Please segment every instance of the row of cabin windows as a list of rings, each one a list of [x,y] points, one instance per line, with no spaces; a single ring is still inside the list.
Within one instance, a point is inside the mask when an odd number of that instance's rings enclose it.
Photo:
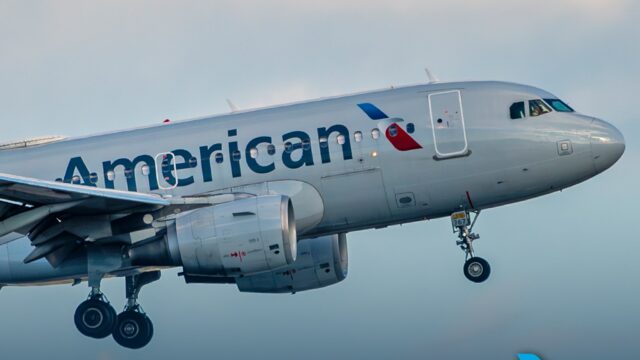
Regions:
[[[525,112],[528,103],[528,117],[536,117],[549,113],[553,111],[562,112],[575,112],[570,106],[559,99],[532,99],[534,100],[515,102],[510,107],[510,119],[518,119],[525,118],[527,115]]]
[[[214,161],[218,164],[224,163],[224,154],[218,151],[214,156]],[[150,167],[147,165],[142,165],[139,170],[144,177],[150,175]],[[353,135],[355,143],[360,143],[363,139],[363,133],[357,130]],[[376,128],[371,130],[371,138],[375,140],[380,139],[380,130]],[[268,144],[266,150],[269,155],[274,155],[276,152],[276,146],[273,144]],[[339,145],[343,145],[347,142],[344,135],[340,134],[336,136],[336,141]],[[302,141],[300,148],[306,150],[310,149],[311,145],[310,140],[306,139]],[[321,148],[325,148],[329,145],[327,137],[320,137],[319,144]],[[258,157],[259,153],[258,148],[251,148],[248,155],[254,159]],[[167,157],[161,164],[163,170],[169,170],[172,166]],[[132,178],[134,175],[134,169],[127,168],[124,171],[125,178]],[[292,142],[284,142],[284,150],[288,152],[294,151]],[[115,171],[107,171],[106,176],[107,180],[114,181],[116,176]],[[389,135],[393,137],[397,136],[398,130],[396,126],[392,125],[389,130]],[[233,161],[239,161],[241,158],[241,151],[236,151],[231,154]],[[408,123],[406,127],[406,131],[411,134],[415,132],[415,127],[413,123]],[[71,179],[71,183],[77,184],[81,184],[81,178],[76,175]],[[197,166],[197,158],[193,157],[189,160],[189,164],[192,168]],[[97,174],[92,173],[89,180],[96,185],[98,178]],[[62,179],[57,179],[57,181],[62,181]]]

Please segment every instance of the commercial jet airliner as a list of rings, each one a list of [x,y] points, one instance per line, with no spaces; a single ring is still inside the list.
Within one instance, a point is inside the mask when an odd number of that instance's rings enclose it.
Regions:
[[[475,255],[473,226],[481,210],[549,194],[587,180],[612,166],[626,149],[622,134],[610,123],[577,112],[560,98],[535,87],[501,82],[451,82],[402,87],[246,111],[78,138],[44,137],[0,145],[0,286],[88,283],[91,292],[75,311],[75,323],[80,333],[93,338],[113,337],[123,347],[140,348],[151,342],[153,325],[137,301],[141,287],[159,279],[161,270],[179,266],[186,283],[235,284],[240,291],[262,293],[291,293],[333,285],[347,277],[348,264],[346,236],[347,232],[450,216],[457,244],[465,252],[464,276],[477,284],[489,278],[490,263]],[[125,277],[127,302],[123,312],[118,315],[100,290],[102,278]]]

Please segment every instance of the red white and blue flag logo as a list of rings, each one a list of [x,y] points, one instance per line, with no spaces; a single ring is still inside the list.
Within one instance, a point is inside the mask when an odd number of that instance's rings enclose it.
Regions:
[[[378,128],[395,148],[400,151],[408,151],[410,150],[421,149],[422,147],[408,132],[401,127],[398,123],[403,122],[403,119],[399,118],[389,118],[384,112],[374,105],[370,103],[362,103],[357,106],[366,113],[368,117],[372,120],[378,121]]]

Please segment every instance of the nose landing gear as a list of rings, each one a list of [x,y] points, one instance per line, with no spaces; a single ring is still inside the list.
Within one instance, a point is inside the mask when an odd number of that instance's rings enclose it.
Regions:
[[[469,280],[476,283],[480,283],[486,281],[490,275],[491,269],[489,263],[481,257],[475,256],[472,243],[481,237],[477,234],[472,232],[473,227],[480,213],[480,210],[474,211],[463,210],[453,213],[451,216],[453,231],[458,234],[458,239],[456,243],[465,253],[465,262],[463,268],[464,275]],[[471,221],[470,212],[475,214],[473,221]]]

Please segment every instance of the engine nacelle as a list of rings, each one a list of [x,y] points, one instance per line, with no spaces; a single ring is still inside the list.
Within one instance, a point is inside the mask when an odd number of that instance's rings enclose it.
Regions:
[[[294,263],[297,252],[297,238],[293,207],[288,197],[279,195],[271,195],[247,198],[187,212],[177,217],[174,224],[169,225],[164,239],[133,248],[128,253],[134,265],[182,265],[186,274],[210,276],[229,276],[250,275],[272,270]]]
[[[348,272],[348,255],[346,238],[345,234],[334,235],[302,240],[298,244],[298,252],[297,259],[293,264],[277,270],[254,275],[238,277],[236,281],[239,290],[243,292],[276,293],[294,292],[319,288],[335,284],[345,279]]]

